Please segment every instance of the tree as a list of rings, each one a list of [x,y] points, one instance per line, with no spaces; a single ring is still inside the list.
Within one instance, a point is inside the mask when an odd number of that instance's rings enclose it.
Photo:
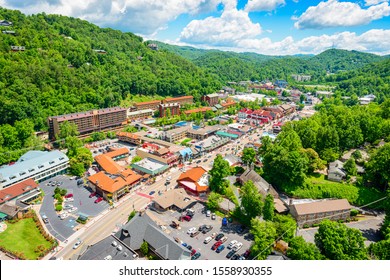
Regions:
[[[369,253],[372,259],[385,260],[390,260],[390,239],[385,239],[387,240],[382,240],[373,244],[372,242],[368,248]]]
[[[75,136],[69,136],[65,138],[65,146],[68,150],[67,152],[67,156],[71,158],[71,157],[75,157],[77,154],[78,147],[79,148],[83,146],[83,145],[82,141]]]
[[[323,161],[321,159],[316,151],[310,148],[308,148],[303,150],[305,154],[308,159],[309,163],[308,168],[308,172],[309,174],[314,172],[316,170],[320,170],[324,169],[325,166]]]
[[[263,200],[262,196],[251,180],[249,180],[242,186],[240,190],[241,202],[241,206],[246,217],[246,221],[250,221],[258,216],[261,216],[262,211],[263,207]]]
[[[320,224],[318,231],[315,235],[315,243],[319,249],[322,254],[327,258],[333,260],[363,260],[367,259],[367,251],[364,244],[365,239],[360,231],[356,229],[349,228],[344,224],[328,220],[323,220]]]
[[[136,163],[142,160],[143,159],[139,156],[137,156],[133,157],[133,159],[131,161],[132,165],[134,163]]]
[[[226,160],[225,161],[219,153],[214,160],[213,166],[209,173],[211,177],[209,181],[210,189],[215,192],[219,193],[224,194],[225,190],[225,189],[228,185],[228,183],[224,178],[228,177],[230,171],[229,164]]]
[[[94,160],[92,154],[90,150],[84,147],[79,147],[76,151],[76,155],[73,157],[76,158],[78,162],[82,163],[85,169],[89,168],[92,164],[93,160]]]
[[[351,155],[355,160],[359,160],[362,159],[362,155],[360,151],[359,150],[355,150]]]
[[[251,228],[250,232],[254,235],[254,241],[251,250],[251,254],[255,259],[260,260],[265,260],[272,251],[272,245],[274,244],[276,235],[276,230],[272,222],[262,222],[257,219],[253,219],[251,223]]]
[[[344,163],[343,168],[349,176],[356,176],[357,174],[357,169],[355,161],[356,160],[352,157],[351,157]]]
[[[383,189],[389,188],[390,176],[390,143],[388,143],[376,150],[370,158],[366,165],[366,171],[367,179],[373,183],[379,185]]]
[[[79,135],[78,128],[76,124],[68,122],[69,121],[64,121],[64,122],[60,124],[59,129],[60,130],[59,135],[55,138],[60,139],[65,139],[68,137],[75,136]]]
[[[207,207],[210,209],[216,210],[219,209],[219,205],[222,201],[223,199],[221,195],[215,192],[211,192],[208,197],[208,199],[206,203]]]
[[[149,246],[147,242],[145,241],[141,244],[140,249],[141,253],[145,256],[148,254],[149,250]]]
[[[273,220],[276,231],[278,237],[280,237],[287,242],[289,242],[295,235],[296,230],[297,226],[295,219],[290,215],[285,215],[275,214],[274,218]]]
[[[80,162],[75,158],[71,158],[69,162],[69,172],[73,175],[78,176],[82,176],[85,171],[84,164]]]
[[[256,153],[254,149],[252,148],[244,148],[242,153],[242,157],[241,158],[243,163],[249,165],[247,166],[251,166],[253,162],[255,162]]]
[[[313,244],[305,241],[303,237],[302,236],[298,236],[293,238],[292,239],[288,244],[289,247],[286,253],[286,254],[290,259],[297,260],[323,260],[324,256],[320,253],[319,249]]]
[[[129,221],[136,215],[136,211],[134,210],[129,214],[128,221]]]
[[[274,203],[274,199],[272,195],[271,194],[267,194],[267,195],[264,202],[263,211],[263,216],[264,220],[269,221],[273,221],[275,208]]]

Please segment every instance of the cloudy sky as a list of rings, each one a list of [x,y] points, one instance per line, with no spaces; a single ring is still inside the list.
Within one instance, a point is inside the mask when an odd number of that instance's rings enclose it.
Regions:
[[[298,54],[317,54],[331,47],[390,55],[390,7],[389,0],[367,0],[353,1],[329,0],[325,1],[309,0],[121,0],[0,0],[0,6],[20,10],[28,15],[42,12],[59,14],[81,18],[101,26],[132,32],[147,38],[179,45],[188,45],[200,48],[213,48],[243,52],[248,51],[264,54],[275,55]]]

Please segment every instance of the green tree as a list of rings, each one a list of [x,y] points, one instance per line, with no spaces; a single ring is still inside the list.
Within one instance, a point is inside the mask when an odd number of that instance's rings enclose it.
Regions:
[[[367,179],[375,184],[377,184],[383,189],[389,188],[390,178],[390,143],[388,143],[376,150],[370,158],[365,166],[366,170]]]
[[[76,156],[77,155],[77,151],[80,147],[84,146],[83,145],[82,141],[75,136],[69,136],[65,138],[65,146],[67,149],[67,156],[71,158]]]
[[[80,162],[75,158],[71,158],[69,162],[69,172],[73,175],[77,176],[81,176],[83,175],[85,171],[84,164]]]
[[[60,132],[56,138],[59,139],[65,139],[68,137],[76,136],[79,135],[78,128],[76,124],[68,122],[69,121],[64,121],[64,122],[60,124],[59,129]]]
[[[275,214],[273,221],[274,223],[275,229],[276,227],[277,236],[281,237],[287,242],[289,242],[295,235],[296,230],[297,226],[295,219],[290,215],[285,215]]]
[[[145,256],[148,254],[149,250],[149,246],[147,242],[145,241],[141,244],[140,249],[141,253]]]
[[[209,209],[215,210],[219,209],[219,205],[222,201],[223,200],[222,196],[218,193],[214,192],[211,192],[208,197],[206,204]]]
[[[228,185],[228,183],[225,179],[229,174],[230,169],[229,167],[229,163],[225,160],[223,158],[219,153],[214,160],[213,166],[209,173],[211,177],[209,182],[210,188],[212,191],[223,194],[225,193],[225,189]]]
[[[134,215],[135,216],[137,212],[134,210],[129,214],[128,221],[130,221],[133,217],[134,219]]]
[[[139,156],[136,156],[132,158],[131,163],[133,163],[131,164],[136,163],[142,160],[143,159]]]
[[[357,174],[357,169],[356,165],[355,160],[352,156],[351,158],[347,160],[344,164],[343,168],[349,176],[356,176]]]
[[[324,169],[325,165],[323,161],[321,159],[316,151],[310,148],[308,148],[303,150],[309,162],[308,168],[308,172],[309,174],[314,172],[316,170],[320,170]]]
[[[264,220],[269,221],[273,221],[275,213],[273,212],[275,211],[274,200],[273,196],[271,194],[267,194],[267,195],[264,202],[263,211],[263,216]]]
[[[349,228],[345,225],[334,221],[325,220],[320,223],[318,231],[315,235],[315,243],[319,249],[322,254],[327,258],[333,260],[363,260],[367,259],[367,251],[364,244],[364,238],[359,230],[351,228]]]
[[[261,216],[263,207],[263,198],[256,187],[251,180],[249,180],[242,186],[240,190],[241,202],[241,206],[248,222],[257,217],[257,216]]]
[[[286,254],[290,259],[297,260],[323,260],[324,256],[320,253],[319,249],[313,244],[305,241],[303,237],[302,236],[299,236],[292,238],[288,244],[289,247],[286,253]]]
[[[390,239],[385,239],[387,240],[382,240],[373,244],[372,242],[368,248],[369,253],[372,259],[383,260],[390,260]]]
[[[243,163],[249,166],[251,166],[255,161],[256,153],[254,149],[252,148],[244,148],[243,150],[241,159]]]
[[[362,159],[362,155],[360,151],[359,150],[355,150],[351,155],[355,160],[359,160]]]
[[[254,235],[254,240],[253,244],[251,248],[251,254],[255,259],[260,260],[265,260],[272,251],[272,245],[274,244],[276,235],[276,230],[272,222],[262,222],[257,219],[253,219],[251,223],[251,228],[250,232]]]

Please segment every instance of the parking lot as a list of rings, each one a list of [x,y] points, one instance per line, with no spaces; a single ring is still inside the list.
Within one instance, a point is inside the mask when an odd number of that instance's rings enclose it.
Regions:
[[[40,215],[46,215],[49,221],[46,225],[47,228],[54,237],[61,241],[65,241],[67,239],[75,232],[76,226],[80,225],[76,221],[79,215],[82,214],[89,217],[93,217],[98,215],[103,211],[108,208],[108,204],[104,200],[99,203],[94,203],[96,197],[89,198],[90,192],[83,184],[79,185],[77,184],[77,180],[71,179],[71,177],[62,175],[58,175],[39,184],[39,187],[44,191],[45,195],[40,210]],[[54,200],[53,196],[56,186],[47,185],[51,181],[59,182],[59,188],[67,189],[68,193],[73,193],[73,201],[67,202],[65,201],[64,205],[72,205],[78,209],[70,213],[68,217],[62,220],[58,216],[54,208]]]
[[[192,209],[195,209],[195,214],[190,222],[184,221],[180,222],[180,227],[176,229],[169,226],[173,220],[178,221],[181,215],[176,211],[168,211],[162,214],[156,214],[167,226],[167,233],[174,238],[178,238],[183,243],[192,246],[192,248],[201,253],[200,259],[203,260],[207,259],[210,260],[222,260],[227,259],[226,256],[230,250],[226,247],[233,239],[243,244],[242,248],[236,253],[242,255],[250,246],[252,241],[248,237],[248,229],[239,235],[236,231],[240,225],[235,223],[229,224],[226,226],[222,226],[222,218],[217,216],[215,220],[212,220],[211,217],[206,217],[206,213],[202,213],[204,206],[198,202]],[[212,235],[213,233],[217,234],[222,233],[228,238],[223,244],[226,248],[217,254],[215,250],[211,250],[211,248],[216,241],[215,238],[205,245],[204,242],[205,238]],[[200,233],[194,237],[192,237],[186,232],[191,228],[195,226],[197,230],[202,225],[210,225],[214,228],[206,234]]]

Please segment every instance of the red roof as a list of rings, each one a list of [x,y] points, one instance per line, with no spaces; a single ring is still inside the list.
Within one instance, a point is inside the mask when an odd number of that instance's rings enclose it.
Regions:
[[[26,193],[38,187],[38,184],[32,179],[28,179],[10,186],[0,191],[0,204],[13,199]]]

